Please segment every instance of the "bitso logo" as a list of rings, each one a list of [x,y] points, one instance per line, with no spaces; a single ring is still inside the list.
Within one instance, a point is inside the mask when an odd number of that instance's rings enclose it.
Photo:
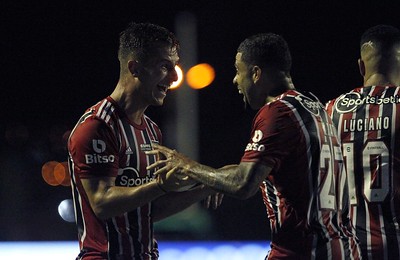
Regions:
[[[252,139],[253,142],[256,143],[260,141],[262,139],[263,135],[263,134],[261,130],[256,130]]]
[[[92,147],[95,153],[96,154],[85,154],[85,160],[87,164],[101,164],[105,163],[114,162],[116,156],[112,155],[100,155],[100,153],[104,152],[106,149],[106,145],[104,141],[102,140],[97,139],[93,139],[92,142]]]
[[[95,152],[97,153],[101,153],[105,151],[106,147],[106,145],[104,141],[99,139],[93,139],[92,141],[92,145]]]
[[[261,146],[258,142],[262,139],[263,135],[262,131],[260,130],[255,130],[254,134],[252,138],[252,143],[248,143],[246,147],[245,151],[258,151],[260,152],[265,150],[265,147],[262,143]]]

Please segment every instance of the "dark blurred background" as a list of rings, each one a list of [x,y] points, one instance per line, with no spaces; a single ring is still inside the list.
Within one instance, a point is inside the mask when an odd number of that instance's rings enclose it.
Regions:
[[[66,162],[65,139],[77,120],[85,109],[111,93],[117,81],[119,70],[117,56],[118,35],[130,21],[158,23],[174,31],[175,16],[183,12],[190,12],[197,18],[197,63],[208,63],[214,67],[216,76],[211,85],[198,91],[199,131],[199,160],[203,163],[215,167],[239,162],[249,137],[251,122],[255,112],[244,109],[242,98],[232,83],[235,72],[233,64],[238,44],[246,37],[258,32],[274,32],[280,34],[287,40],[293,56],[292,74],[296,88],[313,91],[323,103],[345,91],[363,84],[357,66],[359,39],[363,31],[373,25],[384,23],[400,27],[398,15],[399,1],[284,1],[200,1],[17,1],[3,0],[0,4],[1,103],[0,110],[0,241],[23,240],[77,240],[75,224],[62,220],[57,209],[61,201],[71,198],[70,186],[50,186],[42,179],[42,166],[49,161]],[[221,207],[216,210],[203,210],[199,204],[184,214],[168,220],[157,227],[161,237],[169,239],[265,240],[270,238],[269,225],[260,193],[245,201],[226,197]],[[168,123],[169,103],[180,89],[171,91],[166,99],[166,106],[149,109],[147,114],[162,127]]]

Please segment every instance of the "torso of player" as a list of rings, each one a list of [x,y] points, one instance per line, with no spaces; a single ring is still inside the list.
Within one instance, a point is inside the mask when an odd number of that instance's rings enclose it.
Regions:
[[[351,206],[351,219],[356,229],[356,234],[359,239],[364,258],[373,259],[400,259],[400,232],[399,227],[400,213],[400,106],[399,87],[391,86],[368,86],[355,89],[329,102],[327,108],[329,113],[337,127],[340,137],[348,177],[349,191]]]
[[[395,176],[392,172],[399,172],[399,153],[396,148],[400,143],[400,101],[399,92],[400,88],[389,86],[372,86],[370,87],[358,88],[348,93],[341,96],[334,101],[330,102],[328,110],[337,126],[339,132],[345,158],[346,167],[349,176],[354,178],[349,178],[351,201],[352,205],[356,205],[365,199],[369,203],[382,203],[388,198],[389,194],[395,195],[396,192],[392,189]],[[363,191],[356,195],[355,185],[362,185],[362,189],[357,189]]]
[[[341,174],[339,163],[343,160],[333,124],[323,108],[322,104],[315,97],[295,91],[289,91],[274,101],[264,106],[257,115],[253,123],[252,137],[246,148],[245,154],[242,160],[262,162],[273,166],[273,170],[262,188],[264,199],[270,219],[276,219],[276,224],[288,227],[285,222],[298,228],[300,232],[304,232],[311,226],[321,226],[320,217],[322,210],[334,210],[341,207],[336,200],[336,194],[331,192],[332,185],[339,185],[335,183]],[[294,217],[298,218],[292,222],[281,214],[286,206],[293,207],[296,216],[285,215],[290,218]],[[314,197],[316,183],[322,183],[320,192]],[[315,212],[310,210],[315,208]]]
[[[85,248],[95,248],[102,253],[109,249],[111,254],[118,254],[122,252],[127,255],[157,254],[154,248],[151,214],[151,202],[137,209],[103,222],[95,217],[85,197],[83,188],[80,182],[80,178],[93,178],[98,176],[115,177],[115,186],[134,187],[142,185],[154,179],[153,171],[149,171],[145,168],[156,160],[155,156],[147,156],[144,152],[152,149],[152,142],[161,142],[161,133],[157,125],[147,117],[143,116],[141,125],[136,125],[129,121],[124,112],[120,110],[113,100],[108,97],[89,109],[82,117],[73,131],[69,140],[69,147],[74,192],[76,208],[83,210],[77,213],[81,244]]]

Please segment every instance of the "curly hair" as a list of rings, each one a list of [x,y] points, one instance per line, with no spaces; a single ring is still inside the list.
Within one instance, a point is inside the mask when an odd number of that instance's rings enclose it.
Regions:
[[[279,35],[272,33],[261,33],[249,37],[242,42],[236,51],[242,53],[242,61],[248,64],[252,64],[257,65],[263,67],[267,66],[271,66],[279,70],[289,73],[291,68],[292,61],[290,52],[288,46],[287,42]]]

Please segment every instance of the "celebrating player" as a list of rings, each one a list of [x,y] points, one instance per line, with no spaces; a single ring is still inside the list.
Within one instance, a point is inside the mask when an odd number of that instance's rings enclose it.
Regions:
[[[359,259],[359,250],[357,242],[347,228],[347,207],[346,176],[343,170],[343,156],[331,120],[320,102],[313,94],[296,90],[290,76],[291,56],[286,41],[280,36],[269,32],[249,37],[239,45],[236,56],[236,74],[233,80],[244,97],[244,101],[254,109],[259,110],[253,121],[251,137],[239,165],[230,165],[217,169],[202,165],[174,151],[162,146],[154,145],[155,150],[147,153],[152,154],[160,152],[166,156],[167,160],[160,160],[148,168],[161,167],[156,173],[179,171],[182,176],[188,176],[213,188],[244,200],[253,195],[260,187],[270,222],[272,233],[271,250],[266,259],[344,259]]]

